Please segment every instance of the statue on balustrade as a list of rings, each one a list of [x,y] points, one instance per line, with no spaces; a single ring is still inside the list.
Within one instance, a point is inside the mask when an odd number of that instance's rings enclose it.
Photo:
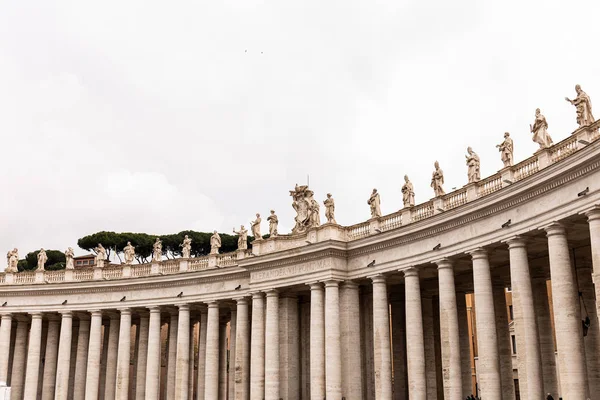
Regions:
[[[415,205],[415,196],[413,184],[410,182],[409,178],[406,174],[404,177],[405,184],[402,187],[401,191],[403,195],[403,203],[404,207],[411,207]]]
[[[472,183],[476,182],[480,180],[480,159],[477,154],[473,151],[471,147],[467,148],[468,155],[466,155],[466,163],[468,167],[468,183]]]
[[[259,213],[257,213],[256,216],[256,220],[251,222],[251,227],[252,235],[253,235],[255,239],[253,240],[262,240],[262,237],[260,231],[260,225],[262,221],[262,220]]]
[[[274,237],[278,235],[277,229],[278,227],[278,218],[274,210],[270,210],[270,216],[266,219],[269,223],[269,233],[270,237]]]
[[[434,164],[435,169],[432,175],[431,185],[429,185],[433,188],[436,198],[445,194],[442,186],[444,183],[444,175],[442,170],[439,166],[438,160]]]
[[[96,254],[96,264],[99,268],[104,266],[104,261],[106,260],[107,256],[106,249],[99,243],[97,247],[94,250]]]
[[[541,113],[540,109],[536,108],[535,121],[533,125],[530,125],[530,129],[533,134],[533,141],[539,144],[541,150],[550,147],[553,143],[551,138],[547,131],[548,126],[547,122],[545,118]]]
[[[185,258],[190,258],[191,252],[191,247],[192,239],[189,238],[187,234],[184,237],[183,243],[179,245],[182,249],[182,257]]]
[[[65,251],[66,265],[66,269],[74,269],[74,251],[71,247],[67,247],[69,248]]]
[[[595,120],[592,114],[592,110],[591,101],[590,97],[582,90],[580,85],[576,85],[575,88],[577,94],[576,98],[572,100],[565,96],[566,101],[567,101],[576,107],[577,122],[580,127],[586,126],[592,124]]]
[[[44,249],[42,248],[41,248],[37,255],[37,267],[36,271],[44,271],[45,269],[44,267],[46,262],[48,261],[48,257]]]
[[[161,238],[156,238],[156,240],[154,244],[153,245],[153,256],[152,261],[155,262],[160,262],[162,258],[162,243],[160,239]]]
[[[217,254],[219,253],[219,249],[221,246],[221,238],[216,229],[210,239],[211,250],[210,254]],[[243,225],[242,228],[243,230]]]
[[[335,219],[335,203],[331,193],[327,193],[327,199],[323,202],[326,208],[325,215],[327,219],[327,223],[336,224],[337,224],[336,220]]]
[[[368,205],[370,206],[371,218],[377,218],[382,216],[382,215],[380,207],[380,198],[379,194],[375,188],[374,188],[370,197],[368,201]]]
[[[243,225],[241,225],[240,231],[235,231],[235,227],[232,232],[238,235],[238,250],[246,250],[247,248],[247,235],[248,231],[245,229]]]
[[[513,141],[510,137],[510,135],[507,131],[504,135],[504,142],[496,146],[499,150],[501,154],[501,159],[503,163],[505,168],[513,165]]]
[[[18,271],[17,265],[18,263],[18,250],[19,249],[15,248],[14,249],[8,252],[7,255],[7,267],[5,271],[5,272],[10,273],[17,273]]]
[[[304,233],[309,229],[320,225],[319,207],[318,204],[313,198],[314,192],[308,189],[308,185],[300,185],[296,184],[294,190],[290,191],[290,195],[293,199],[292,207],[293,207],[297,214],[295,218],[295,225],[291,232],[294,234],[299,234]]]
[[[131,245],[132,244],[128,241],[126,246],[124,247],[123,251],[125,259],[125,264],[130,265],[132,264],[135,256],[135,247]]]

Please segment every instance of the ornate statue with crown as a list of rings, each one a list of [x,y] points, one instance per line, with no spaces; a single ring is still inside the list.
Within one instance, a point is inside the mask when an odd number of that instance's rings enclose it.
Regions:
[[[306,232],[307,230],[320,224],[319,211],[319,207],[314,207],[314,192],[308,189],[308,185],[300,185],[296,184],[295,189],[290,191],[290,195],[293,199],[292,206],[298,215],[295,218],[295,226],[292,230],[292,234],[301,234]]]

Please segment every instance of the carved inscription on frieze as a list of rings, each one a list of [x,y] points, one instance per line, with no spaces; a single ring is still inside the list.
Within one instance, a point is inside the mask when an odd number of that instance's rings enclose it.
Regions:
[[[252,273],[251,278],[252,282],[271,280],[284,277],[305,275],[313,272],[327,269],[332,267],[332,263],[331,259],[322,259],[320,260],[316,260],[306,263],[264,270]]]

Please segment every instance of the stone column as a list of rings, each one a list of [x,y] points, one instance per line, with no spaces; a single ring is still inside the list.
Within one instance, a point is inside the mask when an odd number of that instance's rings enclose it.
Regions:
[[[392,400],[392,392],[391,359],[389,306],[387,294],[386,278],[382,275],[371,276],[373,291],[373,332],[374,354],[375,386],[376,400]]]
[[[148,355],[149,333],[149,315],[145,312],[140,313],[139,336],[139,340],[137,360],[136,371],[136,400],[144,400],[146,396],[145,394],[146,390],[146,375]]]
[[[266,324],[265,363],[265,400],[279,400],[279,295],[277,290],[270,290],[266,292]]]
[[[340,327],[342,362],[342,393],[347,400],[361,400],[362,396],[362,385],[361,346],[360,333],[361,329],[360,322],[359,286],[354,282],[350,281],[346,281],[341,285],[340,296]]]
[[[248,299],[244,297],[236,299],[237,303],[236,324],[236,345],[235,368],[235,395],[233,400],[249,400],[250,396],[250,343],[249,308]]]
[[[408,388],[406,358],[406,341],[405,316],[406,308],[404,298],[405,297],[404,290],[400,288],[390,288],[391,321],[392,349],[393,381],[393,387],[394,399],[403,399],[408,398]]]
[[[481,397],[486,400],[502,400],[501,379],[499,364],[498,344],[491,274],[487,251],[481,248],[471,251],[473,262],[473,272],[477,336],[478,340],[478,367],[477,372]]]
[[[148,347],[145,383],[145,399],[152,400],[159,400],[160,392],[159,393],[160,383],[160,352],[161,348],[160,337],[161,323],[160,306],[149,307]]]
[[[235,306],[231,306],[230,330],[229,333],[229,358],[228,367],[229,365],[228,374],[228,399],[233,400],[235,396],[235,374],[234,369],[236,364],[235,360],[236,354],[236,341],[237,319],[237,311]]]
[[[48,317],[48,329],[47,333],[46,346],[42,385],[42,400],[53,400],[56,383],[56,375],[58,351],[58,342],[60,327],[60,319],[57,315],[51,314]],[[2,350],[0,347],[0,354],[2,354]]]
[[[130,359],[131,353],[131,311],[128,307],[120,310],[121,317],[120,321],[119,342],[118,349],[119,347],[117,362],[116,393],[116,399],[121,400],[128,400],[129,390]]]
[[[279,305],[279,336],[280,350],[279,365],[280,397],[289,400],[299,400],[300,396],[300,356],[299,351],[300,347],[299,334],[300,336],[298,314],[299,314],[298,301],[296,294],[287,293],[280,296]]]
[[[591,325],[584,339],[588,379],[590,393],[600,393],[600,334],[598,317],[596,311],[594,284],[592,280],[592,271],[590,267],[585,265],[577,268],[578,287],[582,295],[581,299],[585,304],[585,308],[591,321]]]
[[[27,364],[25,380],[24,395],[24,399],[35,399],[37,395],[38,382],[41,356],[42,326],[42,313],[31,313],[31,323],[29,339],[29,345],[27,353]]]
[[[79,326],[76,355],[75,368],[75,375],[73,396],[74,400],[82,400],[85,396],[85,392],[87,368],[88,351],[90,332],[90,317],[86,314],[78,314]]]
[[[405,276],[405,290],[406,324],[407,360],[409,395],[409,400],[425,400],[427,395],[424,340],[424,334],[422,314],[421,293],[418,271],[414,268],[410,268],[403,271]]]
[[[471,339],[469,334],[468,321],[466,302],[466,294],[463,292],[456,292],[457,306],[457,311],[459,327],[459,335],[461,354],[461,370],[462,392],[465,396],[473,392],[472,385],[471,359],[470,344]]]
[[[16,399],[22,399],[24,392],[24,382],[27,357],[27,346],[28,328],[29,322],[27,317],[20,315],[16,317],[17,323],[16,339],[15,339],[13,360],[11,378],[11,398]]]
[[[178,320],[178,315],[176,310],[170,310],[169,334],[168,341],[168,350],[167,373],[167,383],[166,381],[167,391],[166,400],[174,400],[175,398],[176,363],[177,351]]]
[[[447,258],[437,262],[438,267],[439,285],[440,327],[444,397],[445,400],[463,400],[461,352],[458,317],[453,265]]]
[[[98,310],[91,311],[91,323],[89,333],[89,341],[86,374],[87,373],[85,388],[85,400],[97,400],[99,391],[100,366],[101,362],[102,332],[102,312]]]
[[[199,333],[199,340],[198,363],[198,368],[197,372],[198,376],[197,383],[197,396],[198,400],[205,400],[204,396],[205,394],[205,378],[206,348],[207,326],[207,310],[203,309],[201,312],[200,320]]]
[[[579,301],[574,272],[571,262],[565,229],[561,224],[554,223],[546,228],[548,243],[555,326],[560,327],[556,330],[561,393],[562,397],[566,399],[585,399],[588,395],[588,385]]]
[[[107,353],[108,354],[107,359],[105,385],[105,399],[115,399],[116,397],[115,393],[116,387],[117,366],[118,348],[119,343],[120,321],[118,314],[111,314],[110,316],[109,335]]]
[[[341,355],[340,318],[340,306],[339,281],[333,280],[325,282],[325,349],[326,371],[326,396],[330,398],[342,398],[342,378]]]
[[[600,206],[596,206],[585,213],[588,219],[590,234],[591,253],[592,257],[593,278],[593,282],[595,282],[596,306],[596,314],[600,316]]]
[[[195,354],[196,350],[195,343],[197,318],[195,317],[191,317],[190,324],[190,331],[189,335],[190,339],[189,347],[188,351],[189,353],[188,388],[188,399],[193,400],[194,398],[195,386],[196,388],[195,381],[194,367],[195,365]]]
[[[431,295],[422,292],[421,297],[422,308],[423,330],[424,349],[427,393],[427,400],[437,400],[438,394],[437,380],[438,376],[436,358],[436,338],[434,324],[435,324],[433,299]]]
[[[535,311],[537,318],[542,366],[542,373],[544,384],[544,392],[552,394],[554,398],[559,398],[554,338],[550,312],[547,286],[547,282],[544,276],[533,277],[533,292]]]
[[[56,382],[55,393],[54,400],[67,400],[68,396],[69,376],[71,357],[72,325],[72,314],[69,310],[62,313],[61,323],[59,344],[57,365]]]
[[[311,399],[325,399],[325,340],[324,289],[322,283],[310,283],[311,297],[310,336],[310,377]]]
[[[263,400],[265,395],[265,337],[264,298],[262,293],[252,293],[252,314],[251,337],[251,365],[250,400]]]
[[[524,356],[527,378],[527,393],[522,395],[532,399],[544,397],[543,386],[543,378],[537,321],[536,319],[532,286],[525,241],[520,237],[516,237],[507,241],[509,248],[510,262],[511,284],[513,292],[513,308],[521,313],[521,319],[520,321],[523,325],[521,331],[523,334],[522,342],[524,346],[518,350]]]
[[[499,363],[501,379],[501,387],[503,398],[507,398],[511,399],[515,398],[515,392],[513,375],[512,356],[512,347],[508,323],[508,316],[506,298],[505,286],[503,282],[499,280],[493,283],[493,288],[496,323],[496,329],[498,340]],[[513,304],[514,306],[514,297]]]
[[[216,301],[212,301],[208,305],[206,344],[205,373],[205,392],[204,396],[205,400],[212,400],[218,398],[219,388],[219,305]]]
[[[226,320],[225,321],[221,319],[219,329],[219,342],[220,346],[219,351],[219,391],[218,400],[227,400],[227,386],[228,382],[227,377],[228,353],[227,349],[228,345],[227,330],[227,326],[228,324]]]
[[[12,318],[11,314],[1,314],[0,335],[0,382],[6,384],[8,381],[9,360],[11,339],[12,325]]]
[[[179,400],[188,400],[189,372],[189,366],[190,360],[189,356],[190,338],[190,308],[188,304],[181,304],[179,308],[176,349],[175,397]]]

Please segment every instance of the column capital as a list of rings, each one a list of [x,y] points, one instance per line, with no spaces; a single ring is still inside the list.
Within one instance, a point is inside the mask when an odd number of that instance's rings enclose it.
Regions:
[[[566,231],[565,227],[562,223],[558,222],[554,222],[542,228],[546,231],[547,238],[548,237],[557,235],[564,236],[566,235]]]
[[[9,312],[5,313],[1,313],[0,316],[2,320],[5,320],[12,319],[12,314]]]
[[[28,314],[30,315],[32,319],[42,319],[43,315],[43,313],[41,312],[32,312]]]
[[[155,313],[159,313],[159,315],[161,311],[160,306],[152,306],[148,307],[149,314]]]
[[[212,309],[217,308],[218,310],[219,306],[219,302],[215,300],[213,301],[209,301],[207,304],[207,305],[209,309],[214,308]]]
[[[484,248],[480,247],[475,249],[468,252],[466,253],[470,254],[473,260],[480,259],[487,259],[488,257],[488,251]]]
[[[386,282],[386,278],[384,275],[380,274],[378,274],[374,275],[368,276],[369,280],[370,278],[372,282],[374,284],[385,284]]]
[[[255,298],[256,299],[260,299],[264,298],[264,293],[259,291],[255,291],[257,292],[251,292],[249,293],[254,301]]]
[[[358,290],[359,286],[359,284],[355,282],[350,280],[346,280],[341,283],[341,286],[344,288],[350,289],[354,289]]]
[[[61,314],[62,319],[67,318],[71,318],[71,320],[73,316],[73,312],[69,310],[63,310],[58,312]]]
[[[443,258],[434,262],[438,267],[438,270],[443,269],[449,269],[453,270],[453,263],[450,259],[446,258]]]
[[[331,279],[329,280],[324,281],[325,287],[339,287],[340,283],[342,282],[341,280]]]
[[[239,297],[234,297],[233,300],[237,302],[235,303],[239,306],[240,305],[247,305],[249,302],[249,300],[247,296],[241,296]]]
[[[588,221],[596,220],[600,220],[600,205],[596,205],[591,208],[581,213],[588,217]]]
[[[517,235],[508,239],[502,241],[502,242],[507,244],[509,248],[509,249],[518,248],[522,248],[526,247],[527,242],[526,238]]]
[[[310,287],[310,289],[311,291],[316,290],[323,290],[324,288],[322,283],[317,281],[318,282],[310,282],[306,284]]]
[[[190,309],[190,305],[186,303],[182,304],[179,304],[178,307],[179,311],[189,311]]]
[[[126,315],[131,315],[131,308],[120,308],[119,311],[121,316]]]
[[[419,277],[419,275],[418,270],[414,267],[409,267],[409,268],[401,270],[400,271],[401,273],[402,271],[405,277]]]
[[[269,289],[265,291],[266,295],[267,298],[272,297],[279,297],[279,290],[277,289]]]

